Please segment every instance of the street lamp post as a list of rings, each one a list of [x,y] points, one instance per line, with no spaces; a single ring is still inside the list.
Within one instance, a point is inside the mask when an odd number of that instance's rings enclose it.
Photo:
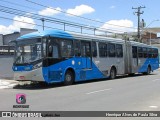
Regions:
[[[146,28],[147,28],[152,24],[157,21],[160,21],[159,19],[155,19],[157,20],[154,20],[149,23]],[[150,38],[149,43],[151,46],[151,40],[152,36],[151,33],[153,32],[149,31],[150,37],[149,35]],[[148,32],[148,31],[147,30],[147,32]]]

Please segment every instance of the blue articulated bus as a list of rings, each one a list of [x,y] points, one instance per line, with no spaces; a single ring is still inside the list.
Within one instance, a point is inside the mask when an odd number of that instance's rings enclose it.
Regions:
[[[132,74],[137,73],[150,74],[154,70],[158,69],[159,67],[158,48],[141,43],[132,41],[128,41],[120,39],[99,36],[87,35],[56,30],[48,30],[41,32],[36,32],[24,35],[20,37],[14,41],[15,45],[15,54],[13,66],[14,76],[14,80],[19,80],[42,81],[48,83],[56,83],[62,82],[66,85],[70,85],[74,82],[81,81],[106,78],[114,79],[117,75]]]

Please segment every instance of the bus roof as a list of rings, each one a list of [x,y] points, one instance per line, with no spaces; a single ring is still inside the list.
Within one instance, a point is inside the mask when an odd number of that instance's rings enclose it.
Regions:
[[[113,38],[105,36],[95,35],[83,34],[77,33],[69,32],[74,38],[75,39],[89,40],[100,41],[105,41],[110,42],[110,41],[118,43],[116,42],[124,42],[124,40],[116,38]]]
[[[17,37],[17,41],[22,40],[36,38],[42,37],[49,36],[60,38],[71,39],[77,39],[90,40],[102,41],[100,40],[105,41],[106,41],[106,38],[109,43],[109,41],[120,42],[124,42],[124,40],[120,39],[107,37],[103,36],[91,35],[83,34],[72,32],[67,32],[60,30],[44,30],[46,31],[39,32],[35,32],[31,33],[21,36],[18,38]]]
[[[158,50],[158,47],[150,45],[149,45],[142,43],[134,41],[128,41],[132,44],[131,45],[135,46],[144,47],[157,48]]]
[[[36,38],[40,37],[51,36],[60,38],[64,38],[73,39],[73,37],[71,36],[72,35],[64,31],[58,30],[46,30],[42,32],[35,32],[31,33],[21,36],[18,38],[16,39],[19,40],[20,40],[32,38]]]
[[[104,41],[116,43],[124,43],[125,40],[121,39],[106,37],[102,36],[90,35],[77,33],[71,32],[66,32],[61,30],[57,30],[53,29],[55,30],[47,30],[40,32],[35,32],[31,33],[21,36],[18,38],[17,37],[17,41],[22,40],[36,38],[42,37],[49,36],[60,38],[71,39],[78,39],[89,40],[100,41]],[[133,41],[129,41],[127,42],[131,42],[132,46],[133,45],[144,47],[153,47],[153,46],[142,43],[137,42]]]

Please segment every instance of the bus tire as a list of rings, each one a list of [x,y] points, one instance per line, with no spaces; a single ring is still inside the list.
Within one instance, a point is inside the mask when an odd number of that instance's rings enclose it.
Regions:
[[[68,70],[67,71],[65,74],[64,83],[64,85],[72,85],[74,81],[74,75],[72,71]]]
[[[116,77],[116,70],[113,66],[110,71],[110,79],[115,79]]]
[[[136,73],[130,73],[127,75],[132,76],[136,75],[134,74]]]
[[[149,75],[151,72],[151,68],[152,67],[148,66],[146,74]]]
[[[145,75],[149,75],[151,72],[151,67],[149,66],[148,65],[147,72],[142,73]]]

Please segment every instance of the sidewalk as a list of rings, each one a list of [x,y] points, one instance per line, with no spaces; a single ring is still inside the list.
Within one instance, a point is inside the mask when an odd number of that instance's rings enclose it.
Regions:
[[[11,88],[12,88],[20,82],[14,80],[0,79],[0,89]]]

